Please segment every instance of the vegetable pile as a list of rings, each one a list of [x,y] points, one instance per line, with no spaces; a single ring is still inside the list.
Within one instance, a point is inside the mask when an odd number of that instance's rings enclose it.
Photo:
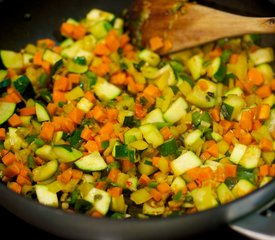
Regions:
[[[224,39],[163,57],[158,52],[168,46],[157,37],[151,40],[151,47],[139,49],[132,45],[125,29],[123,19],[101,9],[93,9],[81,20],[69,18],[59,28],[64,41],[60,42],[47,38],[28,44],[18,52],[10,50],[0,50],[3,65],[0,76],[0,180],[10,189],[41,204],[95,217],[128,218],[147,218],[189,214],[222,205],[244,196],[270,182],[275,176],[275,115],[274,102],[275,80],[272,65],[275,53],[271,47],[262,47],[258,35],[247,35],[236,38]]]

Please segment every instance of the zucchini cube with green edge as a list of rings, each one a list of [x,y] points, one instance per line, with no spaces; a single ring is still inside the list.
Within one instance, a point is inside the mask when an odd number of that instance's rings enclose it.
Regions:
[[[261,159],[261,149],[256,145],[249,145],[246,150],[239,162],[239,166],[240,165],[247,169],[252,169],[258,167],[260,163]]]
[[[42,185],[39,184],[35,185],[35,190],[37,197],[38,200],[41,204],[54,207],[58,207],[59,204],[57,194],[54,192],[50,191],[46,185]]]
[[[176,141],[175,138],[170,138],[161,145],[160,145],[159,149],[161,157],[162,156],[167,156],[171,154],[176,154],[178,150],[178,146]]]
[[[234,146],[234,147],[229,158],[231,162],[236,163],[234,164],[239,164],[240,161],[244,154],[245,154],[247,147],[246,145],[238,143],[237,142]]]
[[[41,166],[34,168],[32,172],[33,176],[33,180],[36,182],[40,182],[48,179],[54,175],[58,169],[58,164],[57,160],[52,160]]]
[[[162,111],[158,108],[155,108],[155,109],[149,112],[141,121],[141,125],[147,124],[150,123],[157,123],[164,122],[163,115]]]
[[[223,204],[233,201],[235,198],[234,194],[232,192],[227,186],[225,183],[220,183],[218,187],[217,188],[217,192],[218,198],[221,203],[222,204]]]
[[[142,204],[146,202],[152,198],[151,194],[144,188],[141,188],[136,191],[132,193],[131,192],[130,198],[134,203],[138,205]]]
[[[46,107],[44,106],[45,105],[39,102],[35,102],[35,106],[36,114],[38,122],[49,121],[50,121],[50,116],[48,112]]]
[[[120,95],[121,91],[122,90],[118,87],[108,82],[104,79],[99,77],[94,87],[94,90],[97,97],[101,99],[99,100],[111,100],[115,98]]]
[[[23,75],[19,77],[14,81],[13,80],[13,85],[15,89],[19,92],[24,99],[34,98],[35,96],[35,94],[33,86],[30,80],[26,75]]]
[[[44,53],[42,57],[43,60],[48,62],[52,65],[53,65],[57,62],[63,58],[57,53],[52,51],[53,50],[47,49],[44,52]]]
[[[233,188],[232,191],[233,195],[237,198],[242,197],[248,194],[256,189],[256,186],[249,181],[245,179],[240,179]]]
[[[3,64],[6,68],[10,68],[19,69],[24,67],[23,59],[23,55],[20,53],[14,51],[6,50],[1,50],[0,53]]]
[[[268,63],[274,61],[274,52],[273,48],[269,47],[265,47],[267,48],[260,48],[252,52],[249,52],[249,57],[252,61],[255,64],[253,65],[258,65],[264,63]]]
[[[147,124],[139,127],[139,128],[141,131],[145,140],[148,144],[153,144],[151,145],[155,148],[161,145],[164,141],[163,137],[157,128],[152,124]]]
[[[80,169],[84,171],[99,171],[103,170],[107,168],[107,165],[105,161],[98,151],[95,151],[75,161],[75,165]]]
[[[94,20],[98,21],[105,20],[110,21],[110,22],[114,20],[115,16],[114,14],[107,11],[102,10],[100,9],[94,8],[88,12],[86,16],[86,19],[89,20]]]
[[[211,81],[204,79],[199,79],[195,85],[192,89],[190,93],[187,95],[186,100],[191,103],[198,107],[203,108],[209,108],[213,107],[216,103],[216,98],[215,98],[217,90],[217,85]]]
[[[186,101],[181,97],[178,98],[178,99],[174,101],[166,111],[163,116],[166,121],[169,122],[174,123],[178,121],[186,114],[186,110],[188,107],[188,105]]]
[[[218,201],[217,201],[216,197],[213,192],[211,186],[207,186],[205,187],[197,188],[191,191],[191,195],[195,204],[196,208],[200,211],[206,210],[207,209],[212,208],[218,205]]]
[[[186,183],[184,179],[180,176],[176,176],[173,180],[170,187],[173,192],[176,193],[179,191],[183,190],[186,186]]]
[[[83,195],[83,199],[92,203],[93,204],[93,208],[99,212],[103,215],[105,215],[108,211],[110,207],[111,201],[111,197],[109,193],[103,190],[95,188],[92,188],[84,197]]]
[[[187,152],[182,153],[179,157],[171,161],[171,168],[174,174],[177,176],[181,175],[187,171],[191,169],[199,166],[202,165],[202,161],[201,160],[194,152],[190,151],[185,151]]]
[[[142,213],[147,215],[154,216],[162,215],[163,214],[165,210],[165,205],[163,204],[164,205],[155,206],[151,206],[153,205],[149,203],[151,202],[145,202],[142,206]]]
[[[5,122],[12,116],[15,111],[16,105],[15,103],[7,102],[0,102],[0,124],[4,123]]]
[[[83,96],[77,104],[77,108],[81,110],[86,113],[90,111],[90,110],[93,106],[93,103],[91,101],[84,97]]]
[[[230,120],[237,120],[240,113],[243,108],[246,107],[246,103],[242,96],[234,95],[228,95],[223,101],[222,105],[221,106],[221,112],[225,119]]]
[[[80,151],[74,148],[69,146],[70,145],[57,145],[53,146],[53,151],[57,158],[57,159],[60,163],[65,162],[73,162],[82,157],[83,153]]]

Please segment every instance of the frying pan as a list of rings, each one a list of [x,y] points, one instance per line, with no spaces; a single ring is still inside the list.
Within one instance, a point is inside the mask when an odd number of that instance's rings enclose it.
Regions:
[[[192,235],[216,228],[226,223],[234,229],[248,236],[259,239],[275,239],[275,229],[272,225],[275,221],[275,216],[267,217],[261,214],[262,210],[271,205],[275,198],[275,179],[261,188],[246,196],[221,206],[185,216],[164,218],[155,218],[148,220],[127,219],[119,220],[104,218],[99,219],[80,214],[68,213],[62,210],[40,205],[34,201],[21,196],[8,189],[4,184],[0,184],[0,204],[16,216],[30,224],[60,237],[71,239],[121,239],[171,239],[188,237]],[[83,18],[90,9],[95,7],[121,15],[122,10],[131,3],[126,0],[49,0],[45,1],[29,0],[0,0],[0,22],[1,26],[0,43],[0,48],[19,50],[28,43],[33,42],[40,38],[49,37],[59,40],[58,30],[61,22],[70,17],[77,19]],[[221,7],[227,10],[254,16],[274,16],[275,8],[271,1],[236,1],[230,0],[217,4],[222,1],[198,1],[214,7]],[[263,43],[275,47],[275,35],[263,36]]]

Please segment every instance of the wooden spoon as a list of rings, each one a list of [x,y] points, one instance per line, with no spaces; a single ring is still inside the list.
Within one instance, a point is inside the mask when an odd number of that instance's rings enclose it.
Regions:
[[[160,47],[164,42],[164,46],[156,50],[162,55],[178,51],[196,46],[215,40],[223,38],[239,36],[245,34],[264,34],[275,33],[275,17],[252,17],[237,15],[198,4],[190,2],[178,0],[134,0],[132,4],[125,14],[126,24],[130,32],[134,44],[140,47],[151,47],[150,42],[154,38]]]

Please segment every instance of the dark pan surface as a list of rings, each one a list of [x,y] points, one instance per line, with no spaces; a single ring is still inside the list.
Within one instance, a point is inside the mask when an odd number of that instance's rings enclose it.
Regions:
[[[117,239],[121,240],[126,239],[170,239],[187,236],[216,227],[225,223],[229,223],[250,213],[256,210],[274,198],[275,186],[275,180],[264,187],[245,197],[223,206],[183,217],[175,217],[167,219],[135,220],[129,220],[95,219],[82,215],[65,213],[64,211],[40,205],[33,201],[25,198],[14,193],[9,190],[2,184],[0,184],[0,205],[1,205],[23,220],[37,227],[61,237],[69,239]],[[40,38],[49,37],[54,38],[58,41],[59,37],[57,33],[61,22],[70,17],[77,19],[83,17],[91,8],[95,7],[111,11],[117,14],[121,14],[122,9],[128,6],[131,1],[125,0],[61,0],[49,1],[27,0],[23,1],[17,0],[0,0],[0,21],[1,25],[0,44],[0,49],[13,49],[18,50],[26,45],[27,43],[35,41]],[[247,15],[262,16],[271,16],[275,14],[275,9],[271,2],[258,0],[259,1],[239,1],[223,1],[218,6],[231,11],[242,12]],[[274,36],[267,36],[264,40],[265,44],[275,46],[275,40]],[[200,1],[212,6],[217,6],[217,3],[222,1]]]

